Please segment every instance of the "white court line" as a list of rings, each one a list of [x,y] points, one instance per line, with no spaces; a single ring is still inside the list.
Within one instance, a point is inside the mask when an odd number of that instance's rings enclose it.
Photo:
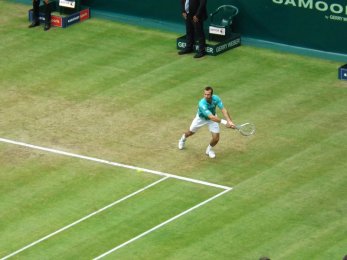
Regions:
[[[96,162],[115,166],[130,169],[136,170],[153,174],[168,177],[185,181],[213,187],[222,189],[227,190],[231,189],[231,187],[221,185],[208,182],[190,178],[175,175],[158,171],[137,167],[119,163],[109,161],[92,157],[66,152],[54,149],[38,146],[21,142],[11,140],[3,138],[0,138],[0,142],[8,143],[26,147],[38,150],[40,150],[57,154],[83,159]]]
[[[62,228],[40,239],[35,241],[20,249],[0,259],[0,260],[4,260],[9,258],[33,246],[55,235],[64,231],[69,228],[74,226],[80,223],[85,220],[86,220],[95,215],[100,213],[113,206],[142,192],[163,181],[169,178],[167,175],[166,177],[162,178],[159,180],[150,184],[145,187],[134,192],[110,204],[86,216]]]
[[[87,160],[110,165],[129,169],[138,170],[149,173],[165,177],[149,185],[144,188],[133,193],[117,201],[74,222],[22,248],[0,259],[1,260],[5,260],[57,234],[103,211],[126,199],[131,197],[142,191],[163,181],[169,178],[172,178],[188,182],[195,183],[212,187],[223,189],[224,191],[208,199],[185,211],[152,228],[122,244],[116,247],[100,256],[94,259],[99,259],[121,248],[167,224],[182,216],[211,201],[231,190],[232,190],[232,187],[225,186],[204,181],[184,177],[152,170],[118,163],[96,158],[87,156],[80,155],[49,148],[38,146],[16,141],[11,140],[3,138],[0,138],[0,142],[8,143],[53,153]]]
[[[230,189],[222,191],[222,192],[210,198],[179,214],[152,228],[133,238],[121,244],[110,250],[95,258],[93,259],[96,260],[100,259],[123,247],[143,237],[169,223],[190,212],[217,198],[218,197],[231,190],[231,187]]]

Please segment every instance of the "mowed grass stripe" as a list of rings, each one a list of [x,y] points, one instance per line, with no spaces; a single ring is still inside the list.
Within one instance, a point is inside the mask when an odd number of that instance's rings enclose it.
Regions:
[[[188,209],[220,192],[220,190],[211,188],[202,187],[172,179],[169,179],[164,182],[151,188],[138,195],[115,206],[77,225],[72,228],[20,253],[21,257],[45,257],[54,258],[58,257],[69,258],[91,258],[101,254],[117,245],[126,241],[180,213]]]
[[[280,197],[274,196],[272,203],[257,209],[247,222],[257,219],[261,220],[261,226],[253,227],[263,240],[263,242],[249,238],[247,242],[254,252],[248,256],[255,256],[257,251],[269,252],[268,248],[278,248],[272,251],[273,254],[277,254],[283,259],[297,259],[304,257],[297,253],[297,251],[305,252],[304,259],[309,258],[331,258],[327,255],[319,255],[320,250],[329,250],[334,244],[331,240],[335,240],[345,239],[344,235],[338,232],[346,223],[346,221],[333,221],[337,217],[341,217],[343,213],[343,208],[347,204],[341,200],[334,199],[339,196],[343,196],[345,182],[341,174],[342,166],[337,167],[333,166],[329,168],[329,174],[325,175],[322,173],[316,175],[314,179],[304,178],[298,179],[296,188],[285,194]],[[273,235],[266,227],[271,223],[272,228],[276,229],[277,235]],[[320,249],[315,249],[315,243],[320,243]],[[312,188],[317,186],[321,187],[318,191]],[[297,237],[303,235],[304,237],[298,241]],[[323,207],[325,210],[318,210]],[[240,255],[245,253],[240,252]],[[240,241],[245,243],[247,241]]]
[[[276,95],[268,94],[263,104],[251,104],[252,99],[241,106],[252,115],[256,109],[258,114],[255,121],[257,128],[257,142],[252,142],[255,147],[248,154],[253,160],[257,168],[254,172],[247,171],[246,176],[244,171],[248,164],[248,158],[244,156],[237,151],[233,152],[233,159],[240,163],[238,166],[244,165],[245,167],[233,168],[240,173],[240,177],[244,178],[248,178],[251,174],[255,174],[286,158],[301,152],[311,146],[321,142],[330,136],[341,131],[344,127],[345,123],[341,119],[345,114],[345,106],[343,90],[327,86],[325,89],[316,90],[312,89],[307,90],[303,88],[293,89],[292,93],[280,93]],[[234,140],[227,139],[230,146],[234,145]],[[269,151],[262,151],[264,146],[268,147]],[[340,140],[346,140],[343,136],[339,135]],[[325,150],[324,144],[322,144],[322,151]]]
[[[26,70],[28,73],[22,74],[23,80],[30,80],[31,75],[36,71],[36,76],[42,77],[43,81],[41,86],[33,86],[44,93],[54,89],[58,92],[67,88],[74,87],[75,93],[91,91],[98,89],[98,91],[110,87],[110,80],[114,84],[121,84],[118,79],[128,79],[131,73],[133,77],[162,65],[152,58],[157,51],[153,49],[152,39],[153,35],[150,30],[142,38],[134,37],[134,34],[128,34],[125,38],[119,36],[124,36],[122,29],[127,31],[128,27],[120,26],[117,31],[112,27],[100,30],[99,28],[103,28],[97,20],[91,20],[81,27],[98,27],[98,30],[95,35],[82,34],[83,36],[79,38],[77,31],[82,28],[66,31],[70,38],[67,38],[65,33],[57,30],[54,41],[49,41],[50,48],[43,52],[44,48],[36,45],[32,46],[26,50],[8,55],[9,59],[9,63],[6,71],[14,70],[11,65],[18,66],[16,60],[20,61],[20,69]],[[78,84],[81,80],[88,82],[90,78],[92,89],[87,90],[85,84],[82,85],[83,89],[79,89],[80,84]],[[76,70],[83,75],[83,79],[75,78]],[[114,73],[126,72],[125,76],[120,76],[114,77]],[[35,67],[30,65],[35,64],[41,68],[38,72]],[[136,46],[147,46],[148,51],[138,47]],[[102,38],[106,39],[102,43],[98,42]],[[107,47],[108,42],[112,43],[113,46]],[[12,58],[19,55],[18,59]],[[122,57],[123,53],[129,53]],[[135,75],[133,71],[139,71]],[[80,99],[84,94],[80,93]],[[27,29],[28,35],[31,33]],[[60,44],[63,40],[65,44]],[[138,60],[138,56],[143,57]],[[65,62],[61,63],[62,58]],[[161,44],[163,43],[163,39],[161,39]],[[75,31],[77,35],[74,36]],[[53,71],[57,73],[50,73]],[[99,50],[105,50],[105,52]]]
[[[92,19],[63,30],[56,28],[45,34],[42,29],[28,30],[26,13],[29,6],[14,5],[2,2],[1,10],[11,10],[11,15],[0,17],[8,23],[0,29],[4,45],[0,68],[16,63],[11,57],[20,58],[21,51],[29,59],[57,49],[57,43],[51,42],[50,38],[64,39],[61,45],[74,46],[61,55],[61,64],[56,56],[51,68],[59,68],[62,72],[50,70],[47,80],[39,73],[31,76],[22,74],[33,69],[22,66],[18,69],[5,70],[0,79],[1,92],[0,99],[1,108],[0,135],[8,138],[107,159],[235,187],[234,191],[195,212],[192,219],[182,218],[174,225],[169,225],[155,236],[148,236],[144,241],[152,243],[134,243],[122,251],[122,256],[140,256],[145,251],[155,259],[169,258],[230,259],[257,259],[263,254],[275,259],[326,259],[340,259],[345,253],[344,228],[338,229],[347,208],[340,199],[345,197],[340,185],[334,181],[324,188],[328,195],[321,194],[320,179],[326,175],[343,183],[346,139],[342,129],[346,129],[346,83],[337,79],[337,69],[341,63],[244,46],[218,56],[195,60],[189,55],[182,57],[177,55],[174,45],[177,35],[96,19]],[[235,122],[252,120],[258,128],[254,138],[242,138],[235,132],[222,128],[221,141],[215,149],[217,154],[216,160],[211,161],[203,154],[211,135],[203,130],[188,140],[186,150],[178,152],[177,145],[178,138],[189,125],[195,113],[198,100],[202,97],[202,87],[212,85],[230,110]],[[302,207],[285,210],[287,205],[295,205],[292,201],[302,203]],[[82,65],[82,70],[69,71],[69,65]],[[324,212],[329,212],[329,222],[323,217]],[[311,202],[314,208],[303,210]],[[322,238],[330,235],[331,243]],[[341,214],[333,214],[336,207]],[[56,87],[46,86],[51,81]],[[303,248],[298,241],[305,241]],[[12,41],[14,45],[4,44]],[[311,220],[315,225],[309,227]],[[286,232],[290,235],[285,239]]]
[[[207,214],[213,209],[211,204],[200,210],[206,213],[199,215],[194,219],[196,224],[184,219],[180,223],[184,228],[184,232],[176,232],[168,227],[150,241],[145,242],[118,256],[122,258],[130,257],[130,253],[139,255],[145,251],[149,255],[156,254],[157,259],[163,258],[174,259],[181,258],[199,251],[199,258],[208,259],[217,254],[220,258],[227,259],[232,258],[253,259],[258,255],[266,255],[270,253],[278,256],[282,259],[300,259],[300,252],[305,252],[305,256],[314,256],[321,260],[332,255],[317,256],[320,250],[328,251],[334,245],[330,238],[338,240],[345,239],[343,233],[337,231],[344,228],[345,221],[333,221],[337,218],[341,218],[345,212],[346,204],[344,199],[346,180],[342,172],[347,163],[330,165],[329,161],[343,151],[343,144],[336,150],[334,143],[340,136],[324,141],[332,146],[323,153],[318,145],[292,159],[294,163],[303,167],[303,168],[290,169],[291,162],[287,162],[264,173],[237,186],[233,193],[216,202],[220,210],[212,217]],[[160,244],[166,250],[159,253],[155,248],[159,240]],[[325,157],[326,168],[320,168],[319,162]],[[314,247],[316,243],[320,243],[321,248]],[[322,156],[313,160],[317,153]],[[301,160],[307,162],[304,168]],[[302,233],[305,238],[298,240]],[[199,226],[206,227],[199,230]],[[213,248],[219,248],[218,252]],[[245,190],[251,191],[246,194]],[[222,246],[219,241],[223,241]],[[202,243],[206,247],[201,247]],[[234,250],[229,250],[230,246]]]
[[[115,201],[110,204],[91,213],[79,219],[72,223],[57,230],[50,234],[35,241],[8,255],[3,258],[7,259],[36,245],[66,230],[71,228],[92,217],[126,200],[148,189],[169,178],[170,177],[165,177],[144,187],[120,199]]]
[[[76,159],[62,159],[55,156],[44,155],[38,152],[32,151],[25,154],[29,157],[23,159],[24,163],[19,166],[7,163],[2,169],[0,176],[1,180],[1,194],[0,213],[1,239],[1,255],[14,251],[25,245],[46,235],[86,215],[155,181],[159,177],[148,175],[142,175],[134,171],[105,166],[100,166],[87,162],[82,162]],[[15,155],[19,149],[5,149]],[[19,235],[22,240],[17,240]]]
[[[293,245],[290,257],[283,255],[281,259],[300,259],[297,252],[309,251],[313,255],[323,249],[328,251],[333,244],[329,237],[343,239],[344,235],[337,230],[343,228],[344,222],[339,221],[331,225],[326,223],[343,216],[346,208],[344,199],[346,179],[343,173],[346,163],[332,164],[333,159],[343,152],[344,144],[335,144],[344,133],[343,132],[324,141],[325,151],[321,151],[321,144],[316,145],[282,164],[267,171],[237,186],[232,195],[223,198],[218,208],[223,208],[223,204],[233,205],[232,209],[226,207],[212,219],[205,216],[210,209],[206,206],[206,213],[200,216],[195,220],[200,224],[206,217],[204,233],[195,226],[186,228],[187,236],[180,237],[175,248],[181,248],[185,245],[181,252],[177,250],[169,252],[171,258],[179,258],[197,251],[203,243],[208,249],[198,252],[207,260],[217,253],[221,258],[233,258],[252,259],[259,255],[266,255],[270,253],[276,255],[287,251],[289,245]],[[303,233],[309,246],[301,246],[297,238]],[[313,244],[318,243],[320,238],[322,248],[318,249]],[[307,237],[312,231],[313,241]],[[199,237],[199,242],[193,240],[192,237]],[[220,248],[218,253],[211,248]],[[326,166],[322,168],[320,162]],[[318,257],[319,260],[327,257]],[[191,248],[186,244],[191,243]],[[320,235],[318,230],[323,231]],[[223,245],[219,244],[222,239]],[[229,250],[230,246],[234,250]]]

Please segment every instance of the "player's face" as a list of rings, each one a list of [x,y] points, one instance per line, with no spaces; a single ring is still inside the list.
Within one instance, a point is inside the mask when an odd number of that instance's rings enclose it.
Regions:
[[[204,97],[206,100],[207,101],[210,103],[212,99],[212,93],[211,92],[213,91],[209,90],[204,90]]]

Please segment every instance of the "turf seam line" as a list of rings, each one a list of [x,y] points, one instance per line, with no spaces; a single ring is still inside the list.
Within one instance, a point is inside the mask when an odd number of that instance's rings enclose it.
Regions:
[[[195,179],[162,172],[148,169],[119,163],[93,157],[86,156],[68,152],[63,151],[45,147],[38,146],[21,142],[8,139],[4,138],[0,138],[0,142],[8,143],[17,145],[38,150],[40,150],[52,153],[57,154],[83,159],[100,163],[119,167],[136,170],[161,176],[165,176],[181,180],[188,182],[195,183],[203,185],[222,189],[227,190],[231,189],[231,187],[226,186],[204,181],[199,180]]]
[[[57,230],[52,233],[33,242],[10,254],[0,259],[0,260],[4,260],[9,258],[29,248],[38,244],[43,241],[48,239],[55,235],[64,231],[88,219],[95,215],[96,215],[108,209],[113,206],[130,198],[158,184],[163,181],[171,177],[166,176],[130,194],[98,210],[93,212],[86,216],[81,218],[78,220],[64,227]]]
[[[233,189],[231,188],[226,190],[225,190],[194,206],[169,219],[154,227],[129,240],[119,245],[97,257],[92,260],[98,260],[125,246],[145,236],[175,220],[192,211],[202,206],[219,197]]]

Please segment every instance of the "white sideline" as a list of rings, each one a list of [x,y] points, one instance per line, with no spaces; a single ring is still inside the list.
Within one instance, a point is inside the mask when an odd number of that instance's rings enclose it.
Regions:
[[[147,186],[112,203],[70,224],[28,245],[0,259],[1,260],[5,260],[47,239],[89,218],[121,202],[153,186],[169,178],[172,178],[202,185],[223,189],[223,191],[212,197],[173,217],[150,229],[120,245],[101,255],[94,259],[99,259],[127,245],[152,232],[167,224],[188,213],[198,208],[224,194],[232,189],[232,187],[225,186],[204,181],[184,177],[162,172],[118,163],[96,158],[87,156],[80,155],[49,148],[34,145],[2,138],[0,138],[0,142],[8,143],[21,146],[53,153],[87,160],[110,165],[119,167],[141,171],[161,176],[164,177],[159,180]]]
[[[0,259],[0,260],[4,260],[9,258],[33,246],[69,228],[76,225],[85,220],[109,208],[129,198],[134,196],[155,185],[169,178],[168,176],[162,178],[157,181],[150,184],[145,187],[134,192],[110,204],[86,216],[50,234],[40,239],[35,241],[20,249]]]
[[[81,155],[76,154],[72,153],[44,147],[34,145],[2,138],[0,138],[0,142],[8,143],[26,147],[38,150],[40,150],[57,154],[83,159],[96,162],[115,166],[130,169],[136,170],[153,174],[163,176],[169,177],[185,181],[213,187],[222,189],[227,190],[231,189],[231,187],[221,185],[208,182],[190,178],[180,176],[162,172],[143,168],[133,166],[114,162],[109,161],[92,157]]]
[[[227,192],[231,190],[231,188],[226,190],[225,190],[210,198],[204,201],[185,211],[171,218],[152,228],[133,238],[121,244],[110,250],[95,258],[93,259],[96,260],[100,259],[123,247],[139,239],[169,223],[190,212],[196,209],[213,200]]]

